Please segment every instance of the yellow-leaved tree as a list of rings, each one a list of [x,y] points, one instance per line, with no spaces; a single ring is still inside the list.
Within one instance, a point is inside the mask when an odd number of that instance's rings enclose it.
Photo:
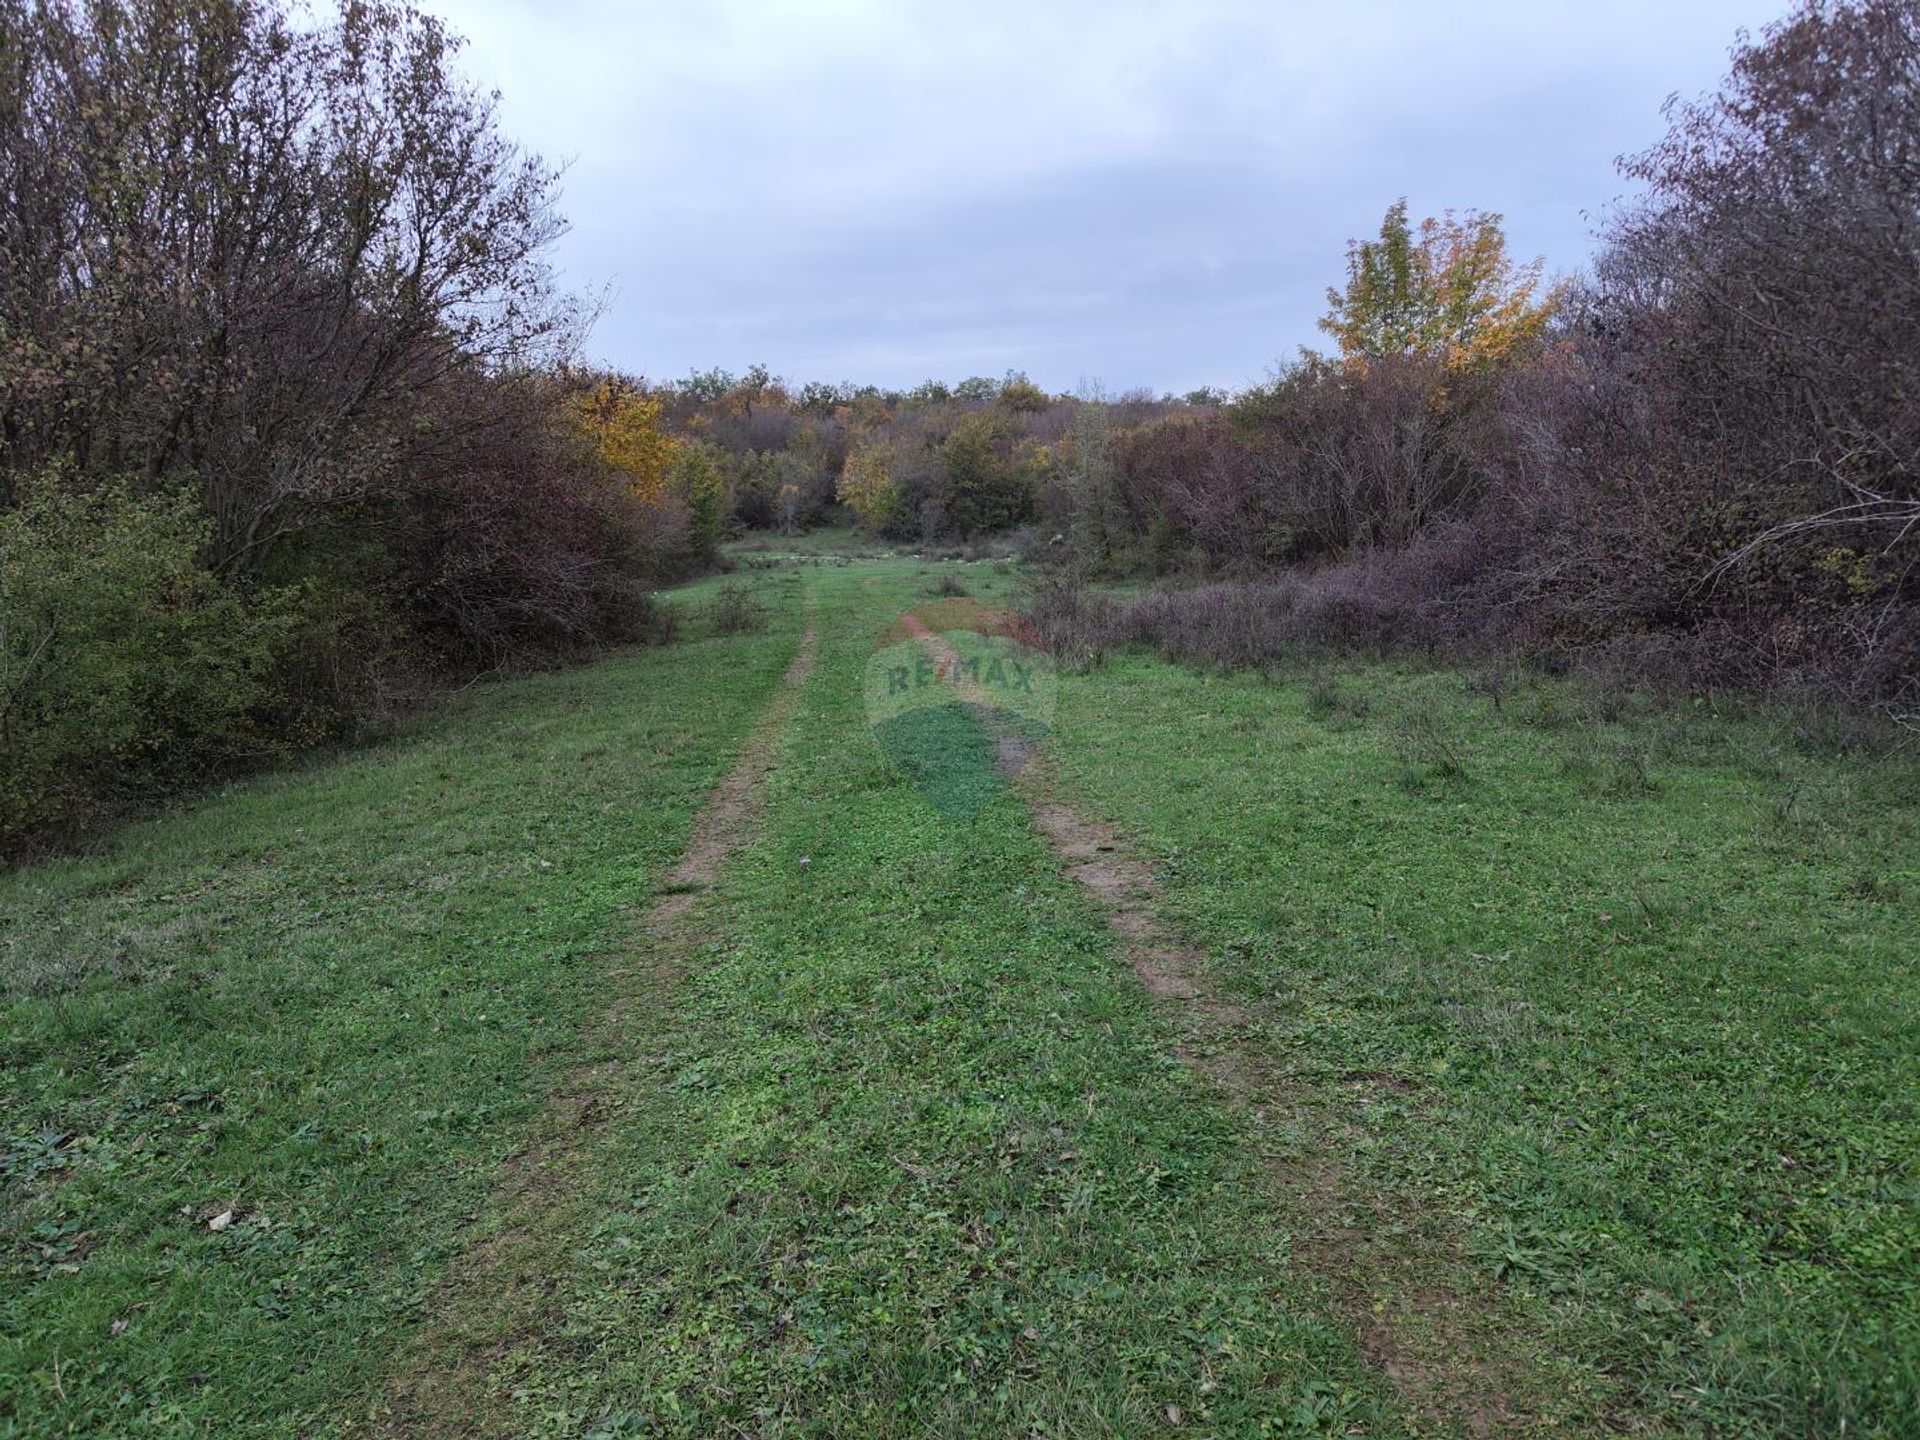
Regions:
[[[1377,239],[1349,245],[1347,287],[1327,291],[1332,309],[1319,326],[1336,340],[1342,358],[1352,365],[1399,355],[1436,359],[1452,371],[1496,368],[1541,336],[1562,296],[1559,287],[1543,287],[1544,260],[1517,264],[1510,258],[1499,215],[1477,212],[1426,219],[1413,227],[1404,198],[1388,210]]]
[[[570,403],[571,414],[588,434],[603,462],[619,475],[632,494],[644,503],[654,507],[665,501],[679,446],[665,428],[660,401],[640,384],[620,377],[607,377],[577,392]]]
[[[872,533],[881,535],[904,518],[904,493],[893,472],[893,454],[890,446],[880,442],[867,442],[856,446],[848,455],[836,484],[836,499],[854,512],[863,526]]]

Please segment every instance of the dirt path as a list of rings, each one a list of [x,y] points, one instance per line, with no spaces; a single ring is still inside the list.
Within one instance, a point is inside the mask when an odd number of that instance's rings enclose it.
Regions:
[[[691,944],[687,918],[730,856],[757,834],[777,745],[818,651],[811,612],[792,663],[755,731],[695,824],[683,858],[660,885],[630,966],[609,973],[611,999],[588,1044],[601,1059],[573,1070],[529,1141],[509,1163],[493,1204],[438,1289],[421,1334],[396,1361],[370,1429],[381,1436],[488,1436],[514,1434],[523,1414],[495,1385],[517,1350],[558,1330],[558,1287],[570,1270],[569,1238],[592,1230],[586,1180],[597,1172],[589,1150],[637,1082],[633,1073]],[[1367,1189],[1338,1157],[1338,1142],[1263,1158],[1274,1204],[1291,1231],[1294,1263],[1345,1318],[1366,1359],[1383,1374],[1423,1433],[1518,1436],[1556,1427],[1527,1339],[1463,1266],[1435,1266],[1432,1228],[1414,1245],[1404,1238],[1424,1223]],[[1153,869],[1115,830],[1077,811],[1026,740],[995,734],[996,763],[1028,806],[1038,832],[1103,917],[1142,984],[1177,1028],[1176,1053],[1242,1115],[1257,1145],[1269,1131],[1329,1135],[1351,1121],[1351,1105],[1404,1084],[1390,1076],[1356,1077],[1354,1096],[1330,1096],[1268,1060],[1250,1034],[1256,1020],[1214,984],[1205,957],[1160,920],[1161,889]],[[951,646],[909,613],[903,625],[950,675],[959,672]]]
[[[1433,1283],[1430,1265],[1398,1264],[1375,1237],[1404,1230],[1407,1215],[1390,1212],[1380,1197],[1371,1197],[1325,1151],[1267,1164],[1290,1219],[1297,1225],[1295,1259],[1330,1291],[1351,1326],[1363,1353],[1388,1379],[1401,1400],[1423,1423],[1474,1436],[1527,1435],[1555,1423],[1526,1400],[1524,1344],[1508,1339],[1509,1322],[1494,1306],[1458,1285]],[[1330,1118],[1283,1075],[1258,1062],[1243,1037],[1251,1019],[1243,1008],[1217,993],[1201,951],[1180,941],[1158,918],[1160,887],[1151,864],[1132,852],[1117,831],[1080,813],[1062,799],[1042,757],[1023,738],[995,736],[999,767],[1029,806],[1037,829],[1066,871],[1088,893],[1123,949],[1136,976],[1185,1032],[1175,1050],[1182,1062],[1202,1073],[1257,1132],[1288,1119],[1308,1121],[1308,1134]],[[961,674],[953,648],[911,613],[901,622],[981,716],[992,714],[991,698]],[[1367,1076],[1364,1085],[1402,1088],[1394,1076]]]
[[[487,1436],[518,1434],[516,1415],[493,1392],[491,1377],[500,1358],[523,1337],[541,1330],[564,1264],[568,1219],[580,1208],[580,1184],[595,1172],[581,1154],[622,1105],[629,1077],[629,1060],[645,1042],[645,1019],[665,1003],[691,941],[685,922],[699,895],[713,883],[726,859],[754,836],[764,807],[765,780],[774,767],[779,741],[818,656],[817,628],[811,605],[796,651],[761,719],[694,824],[683,857],[660,885],[633,949],[634,963],[611,970],[605,979],[613,994],[584,1048],[607,1057],[575,1068],[551,1101],[529,1142],[507,1163],[501,1184],[466,1249],[452,1262],[429,1307],[430,1313],[390,1374],[368,1431],[386,1437]]]

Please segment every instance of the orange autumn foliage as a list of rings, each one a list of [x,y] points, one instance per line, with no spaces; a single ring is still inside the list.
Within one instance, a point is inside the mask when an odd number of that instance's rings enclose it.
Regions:
[[[633,497],[651,506],[660,504],[667,496],[679,445],[665,429],[661,403],[642,385],[620,378],[604,378],[572,397],[569,411],[589,436],[602,461],[620,476]]]
[[[1424,219],[1416,229],[1409,221],[1405,200],[1389,208],[1377,240],[1352,243],[1349,250],[1346,288],[1327,291],[1332,309],[1319,326],[1336,340],[1342,359],[1353,366],[1397,355],[1438,360],[1453,372],[1501,367],[1541,337],[1562,296],[1560,286],[1542,290],[1544,261],[1517,264],[1509,257],[1499,215],[1477,212]]]

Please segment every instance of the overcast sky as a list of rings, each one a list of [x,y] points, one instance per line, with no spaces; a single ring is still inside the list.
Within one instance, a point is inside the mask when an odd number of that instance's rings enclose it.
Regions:
[[[1757,28],[1786,9],[1787,0],[1194,0],[1149,5],[1125,0],[767,3],[763,0],[425,0],[472,42],[462,61],[475,80],[501,91],[507,131],[568,168],[563,207],[573,226],[555,258],[571,288],[612,293],[589,349],[598,358],[657,379],[762,361],[786,377],[899,384],[1023,370],[1049,389],[1241,387],[1311,341],[1350,236],[1373,233],[1387,204],[1404,194],[1417,215],[1470,207],[1503,212],[1516,253],[1571,271],[1589,253],[1593,216],[1623,192],[1612,159],[1658,138],[1663,98],[1713,87],[1738,27]]]

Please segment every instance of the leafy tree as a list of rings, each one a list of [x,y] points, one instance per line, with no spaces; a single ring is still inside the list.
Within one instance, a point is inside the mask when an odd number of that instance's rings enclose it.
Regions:
[[[718,401],[736,386],[738,379],[730,372],[719,366],[705,371],[694,371],[674,385],[675,391],[700,405],[709,405]]]
[[[685,505],[690,517],[689,539],[694,562],[709,562],[717,550],[730,508],[730,499],[726,475],[720,456],[711,445],[698,442],[683,442],[676,447],[668,475],[668,485],[671,496]]]
[[[1047,408],[1050,401],[1046,392],[1021,372],[1009,371],[1000,388],[998,398],[1000,405],[1017,414],[1037,413]]]
[[[788,403],[787,393],[782,382],[763,364],[757,363],[749,367],[745,375],[738,377],[719,399],[722,410],[729,416],[751,422],[757,407],[779,407]]]
[[[874,534],[886,534],[896,529],[906,518],[904,489],[893,472],[893,447],[882,442],[871,442],[858,446],[849,453],[836,488],[836,499],[853,511],[865,528]]]
[[[811,381],[802,386],[796,397],[796,406],[802,411],[822,417],[831,415],[835,408],[844,403],[851,387],[845,384],[837,385],[816,381]]]
[[[620,476],[630,492],[644,503],[658,503],[664,494],[679,446],[665,428],[659,399],[635,383],[618,377],[603,378],[574,396],[569,407],[576,421],[584,428],[603,463]]]
[[[1357,365],[1393,356],[1438,359],[1450,369],[1484,369],[1500,365],[1542,334],[1561,296],[1557,289],[1542,291],[1543,259],[1517,265],[1510,259],[1499,215],[1477,212],[1424,219],[1416,229],[1410,223],[1404,198],[1389,208],[1376,240],[1352,243],[1347,254],[1347,287],[1327,291],[1331,310],[1319,326],[1336,340],[1342,358]]]
[[[964,534],[978,534],[1017,525],[1031,518],[1035,493],[1030,472],[1015,462],[1011,432],[1003,418],[987,410],[964,415],[940,444],[939,453],[945,523]]]

